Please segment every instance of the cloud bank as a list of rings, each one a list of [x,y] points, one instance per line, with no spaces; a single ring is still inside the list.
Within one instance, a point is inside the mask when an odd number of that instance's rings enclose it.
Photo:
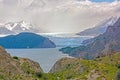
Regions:
[[[93,27],[101,21],[105,20],[113,16],[120,16],[120,1],[108,2],[104,2],[98,3],[100,2],[94,2],[87,0],[0,0],[0,21],[1,23],[18,21],[23,20],[24,20],[31,23],[33,26],[41,30],[41,32],[47,32],[51,33],[55,32],[56,33],[63,32],[76,33],[88,28]]]

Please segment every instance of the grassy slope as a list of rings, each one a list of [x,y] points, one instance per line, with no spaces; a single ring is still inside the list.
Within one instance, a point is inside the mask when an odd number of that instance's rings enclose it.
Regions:
[[[98,75],[100,76],[96,79],[98,80],[102,80],[100,79],[105,78],[107,80],[113,80],[111,79],[115,80],[117,71],[118,71],[117,65],[120,64],[120,53],[117,53],[115,54],[110,57],[106,57],[100,58],[93,60],[85,60],[75,59],[71,59],[69,58],[65,60],[67,61],[61,60],[60,62],[62,66],[59,71],[54,72],[56,73],[43,74],[41,79],[39,80],[64,80],[69,79],[67,80],[71,79],[86,80],[87,80],[88,75],[95,76],[96,76],[95,71],[97,74]],[[94,72],[92,72],[93,70]]]
[[[87,80],[87,77],[90,76],[94,76],[98,75],[100,76],[96,79],[98,80],[102,80],[102,79],[104,76],[106,80],[116,80],[116,75],[119,69],[117,67],[118,64],[120,64],[120,53],[117,53],[109,57],[106,57],[98,58],[94,60],[83,60],[75,58],[64,58],[57,62],[57,63],[61,63],[57,66],[59,67],[55,70],[59,69],[58,70],[58,71],[51,73],[39,73],[27,76],[18,75],[12,76],[15,77],[11,80],[28,80],[28,79],[32,80],[36,79],[34,80],[71,80],[69,79],[76,80]],[[31,69],[27,66],[26,68],[26,64],[23,64],[24,69],[28,71],[32,72]],[[0,76],[0,80],[6,80],[5,76]],[[88,80],[95,80],[91,78],[91,79]],[[96,72],[97,74],[94,73]]]
[[[41,68],[39,68],[39,64],[36,63],[31,61],[31,60],[23,58],[13,57],[14,61],[18,62],[18,66],[17,64],[18,67],[17,67],[20,72],[16,73],[16,74],[9,70],[8,68],[12,67],[10,66],[12,65],[8,66],[7,67],[9,67],[5,69],[9,71],[6,71],[0,67],[0,80],[39,80],[40,77],[38,76],[42,74],[42,70],[40,71]],[[15,64],[16,63],[12,64],[15,65]],[[20,67],[19,65],[20,63]],[[3,66],[5,67],[7,66]]]

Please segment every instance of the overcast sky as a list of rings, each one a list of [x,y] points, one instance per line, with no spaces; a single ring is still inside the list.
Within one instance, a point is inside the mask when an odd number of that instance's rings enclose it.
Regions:
[[[41,32],[55,33],[64,32],[74,33],[79,32],[83,30],[88,28],[93,27],[100,22],[109,18],[113,16],[120,16],[120,1],[116,0],[91,0],[93,1],[85,0],[0,0],[0,22],[3,23],[10,22],[14,22],[23,20],[29,22],[35,27],[41,30]]]

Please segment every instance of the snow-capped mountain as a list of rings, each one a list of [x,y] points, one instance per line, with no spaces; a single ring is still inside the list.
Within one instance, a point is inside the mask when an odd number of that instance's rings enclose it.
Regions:
[[[0,34],[15,34],[23,32],[37,32],[37,30],[33,28],[33,26],[31,24],[24,21],[19,21],[21,22],[10,22],[5,24],[1,24],[0,27]]]
[[[30,25],[32,24],[27,23],[24,21],[19,21],[21,22],[17,22],[13,23],[15,22],[10,22],[6,24],[5,25],[6,28],[16,33],[22,32],[26,31],[24,32],[29,31],[31,31],[32,26]]]
[[[101,34],[105,32],[108,26],[111,26],[115,24],[118,19],[118,17],[112,17],[110,18],[99,23],[99,24],[92,28],[87,29],[79,33],[77,33],[78,35],[87,36],[96,36]]]
[[[0,34],[13,34],[15,33],[11,31],[3,26],[0,26]]]
[[[110,24],[111,26],[115,24],[119,17],[112,17],[104,21],[99,23],[96,27],[108,27]]]

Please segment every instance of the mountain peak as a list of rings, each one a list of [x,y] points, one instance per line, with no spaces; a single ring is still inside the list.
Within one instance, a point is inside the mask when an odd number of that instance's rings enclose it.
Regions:
[[[119,17],[114,25],[114,26],[119,27],[120,27],[120,17]]]
[[[29,29],[33,26],[31,24],[26,22],[27,21],[21,21],[17,23],[21,25],[21,27],[27,28],[25,29]]]
[[[9,30],[13,31],[13,32],[17,33],[25,31],[30,31],[30,28],[33,26],[31,24],[24,21],[21,21],[17,22],[10,22],[5,24],[5,27]]]
[[[113,16],[99,23],[96,27],[106,27],[111,26],[115,24],[119,17],[115,16]]]
[[[107,30],[108,26],[113,26],[116,22],[120,23],[118,21],[119,17],[115,16],[114,16],[110,17],[110,18],[103,21],[99,23],[99,24],[92,28],[87,29],[77,34],[80,35],[84,35],[97,36],[101,34],[102,34]]]
[[[109,36],[113,36],[118,39],[120,39],[120,37],[118,36],[120,33],[120,18],[116,19],[118,20],[113,24],[114,25],[108,26],[108,28],[105,33],[105,34]]]

